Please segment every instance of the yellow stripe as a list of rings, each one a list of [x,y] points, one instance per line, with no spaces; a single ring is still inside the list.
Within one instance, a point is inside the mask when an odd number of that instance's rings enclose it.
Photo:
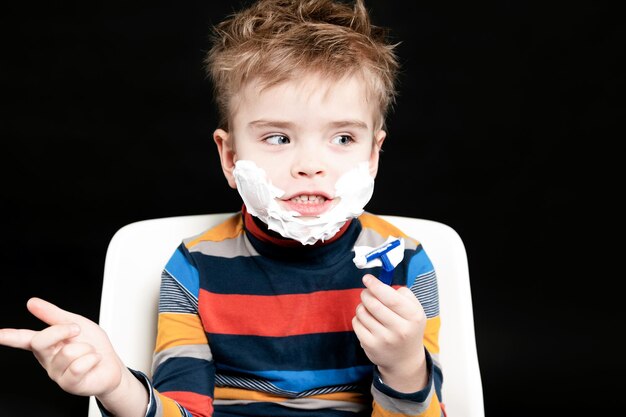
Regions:
[[[357,403],[363,403],[363,395],[359,393],[349,392],[336,392],[338,393],[333,393],[317,395],[309,397],[308,398],[320,399],[321,400],[341,401]]]
[[[251,390],[233,388],[215,387],[214,392],[214,396],[215,400],[248,400],[252,401],[275,402],[281,402],[287,399],[285,397],[269,394]]]
[[[163,412],[162,415],[164,417],[176,417],[174,416],[180,417],[181,415],[179,408],[174,400],[160,393],[156,392],[156,393],[160,400]]]
[[[371,229],[378,233],[385,238],[390,237],[388,236],[401,237],[413,241],[417,245],[419,245],[419,242],[413,238],[407,235],[395,226],[380,217],[366,212],[359,216],[359,219],[363,227]]]
[[[170,313],[160,313],[158,317],[158,331],[156,343],[155,352],[160,352],[169,348],[182,345],[203,344],[207,344],[208,342],[200,320],[199,316],[192,314]]]
[[[439,344],[438,340],[440,327],[440,316],[436,316],[428,319],[427,318],[423,341],[426,349],[430,352],[434,354],[439,353]]]
[[[192,247],[201,241],[220,241],[237,237],[243,232],[243,222],[241,214],[236,214],[223,222],[200,235],[186,244],[187,249]]]
[[[373,408],[372,417],[435,417],[440,417],[441,413],[441,407],[438,398],[434,394],[428,408],[422,413],[418,414],[408,414],[393,412],[384,409],[374,401]]]
[[[251,390],[243,389],[219,387],[215,387],[214,394],[216,400],[245,400],[252,401],[273,402],[277,403],[289,400],[290,398]],[[343,401],[357,403],[363,403],[363,397],[360,393],[346,392],[336,393],[324,394],[306,397],[308,399],[312,399],[334,401]]]

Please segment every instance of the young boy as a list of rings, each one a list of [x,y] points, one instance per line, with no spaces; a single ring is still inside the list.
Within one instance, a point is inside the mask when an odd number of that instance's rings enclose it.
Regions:
[[[51,326],[41,331],[0,329],[0,344],[31,350],[53,380],[69,393],[96,396],[103,414],[127,417],[154,416],[444,416],[441,394],[442,375],[437,356],[439,324],[436,275],[421,245],[378,217],[362,211],[372,195],[380,151],[385,138],[384,119],[393,98],[397,61],[380,28],[372,26],[362,0],[351,6],[330,0],[261,0],[218,24],[206,62],[214,84],[221,121],[213,135],[228,184],[239,191],[244,203],[241,212],[220,225],[182,242],[167,264],[162,275],[158,327],[152,378],[124,366],[102,329],[94,323],[35,297],[28,302],[28,310]],[[396,258],[391,286],[377,280],[381,267],[356,262],[355,253],[380,246],[395,238],[402,238],[400,258]]]

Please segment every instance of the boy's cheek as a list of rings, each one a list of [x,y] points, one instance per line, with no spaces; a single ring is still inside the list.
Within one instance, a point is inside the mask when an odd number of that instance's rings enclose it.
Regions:
[[[233,178],[227,178],[228,184],[232,189],[237,189],[237,187],[236,183]]]
[[[234,189],[237,189],[235,178],[233,174],[233,168],[227,169],[229,168],[223,167],[223,173],[227,181],[229,186]]]

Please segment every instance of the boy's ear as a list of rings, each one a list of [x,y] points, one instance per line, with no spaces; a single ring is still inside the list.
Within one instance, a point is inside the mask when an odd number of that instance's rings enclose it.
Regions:
[[[386,137],[386,132],[383,130],[379,130],[375,135],[369,162],[369,167],[370,175],[375,178],[377,174],[379,161],[379,155],[382,150],[382,145]]]
[[[222,129],[216,129],[213,134],[213,139],[217,146],[223,172],[228,183],[231,188],[235,189],[237,188],[233,173],[233,168],[234,170],[236,160],[232,137],[229,133]]]

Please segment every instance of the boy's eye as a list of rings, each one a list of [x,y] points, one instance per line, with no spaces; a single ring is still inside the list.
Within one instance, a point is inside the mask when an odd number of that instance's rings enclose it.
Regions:
[[[264,141],[271,145],[282,145],[290,143],[290,142],[289,138],[283,135],[273,135],[265,138]]]
[[[354,142],[354,140],[351,136],[347,135],[340,135],[338,136],[337,136],[332,139],[332,143],[342,145],[348,145],[353,142]]]

